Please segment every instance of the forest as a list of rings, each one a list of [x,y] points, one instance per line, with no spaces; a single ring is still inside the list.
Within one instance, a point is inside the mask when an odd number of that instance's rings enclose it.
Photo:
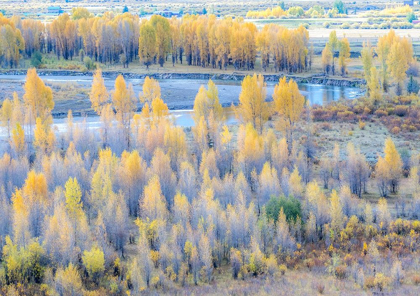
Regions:
[[[140,94],[136,94],[123,75],[117,75],[112,89],[106,88],[101,68],[95,69],[89,96],[92,108],[100,119],[99,129],[88,128],[87,119],[77,125],[69,109],[64,130],[58,131],[53,124],[54,93],[33,68],[27,70],[22,97],[17,94],[3,101],[0,111],[2,133],[0,171],[0,295],[110,295],[271,294],[284,295],[297,294],[414,295],[420,294],[420,151],[397,149],[396,136],[420,130],[418,88],[409,70],[416,63],[410,38],[397,36],[392,30],[374,47],[365,42],[360,56],[367,92],[363,97],[347,102],[336,102],[322,106],[311,106],[299,90],[297,81],[284,76],[276,83],[271,101],[267,101],[267,84],[262,74],[246,75],[242,82],[238,105],[231,107],[239,123],[228,126],[219,98],[223,93],[212,79],[198,89],[194,102],[194,125],[191,129],[177,126],[162,96],[159,81],[146,76]],[[257,55],[262,58],[262,68],[275,67],[276,71],[295,73],[310,69],[312,61],[308,33],[303,26],[293,29],[270,24],[258,31],[253,24],[233,19],[218,19],[212,16],[187,16],[181,19],[156,16],[144,21],[131,14],[92,16],[77,8],[71,16],[63,14],[49,24],[27,19],[0,17],[0,42],[1,62],[5,68],[17,67],[22,56],[52,53],[64,59],[87,57],[94,63],[142,63],[146,68],[152,64],[183,63],[193,66],[223,68],[229,64],[236,69],[254,69]],[[343,149],[337,141],[327,152],[317,137],[320,132],[350,123],[356,127],[341,138],[368,130],[372,125],[383,124],[391,133],[376,151],[377,162],[368,161],[359,143],[353,137]],[[351,46],[346,38],[339,39],[333,30],[322,53],[321,62],[324,73],[347,75]]]
[[[153,63],[157,63],[163,66],[171,56],[170,62],[205,67],[225,69],[229,63],[237,69],[254,69],[257,52],[262,52],[266,64],[272,62],[277,71],[284,70],[291,72],[302,71],[309,67],[310,59],[308,52],[308,33],[305,28],[291,29],[276,25],[267,25],[261,33],[254,24],[245,22],[241,19],[218,19],[214,16],[187,15],[181,19],[175,18],[168,19],[156,14],[148,20],[144,19],[140,20],[138,16],[128,13],[116,15],[107,13],[100,17],[92,17],[86,9],[79,8],[73,12],[71,17],[65,13],[56,18],[53,22],[45,24],[38,20],[25,19],[15,16],[8,18],[0,16],[0,53],[2,66],[13,68],[18,66],[21,53],[28,58],[41,53],[51,53],[66,60],[76,58],[87,59],[106,64],[122,63],[127,67],[132,62],[138,60],[147,67]]]

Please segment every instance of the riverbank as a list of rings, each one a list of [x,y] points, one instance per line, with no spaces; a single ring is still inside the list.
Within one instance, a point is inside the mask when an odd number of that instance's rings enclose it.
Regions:
[[[147,74],[142,74],[130,72],[112,71],[103,71],[103,78],[114,79],[119,75],[122,74],[125,79],[143,79],[147,76],[160,80],[172,79],[199,80],[205,80],[240,81],[248,74],[238,72],[228,73],[198,73],[154,72]],[[267,82],[276,82],[281,78],[285,76],[294,80],[299,83],[304,83],[324,85],[350,87],[362,87],[366,83],[364,79],[341,77],[332,77],[321,74],[310,74],[306,73],[300,74],[284,74],[280,73],[276,74],[271,74],[261,73]],[[93,71],[81,71],[59,70],[37,70],[39,76],[70,76],[89,77],[93,75]],[[0,75],[26,75],[26,70],[0,70]]]

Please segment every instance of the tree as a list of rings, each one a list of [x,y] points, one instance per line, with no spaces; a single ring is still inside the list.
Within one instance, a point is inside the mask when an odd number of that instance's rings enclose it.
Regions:
[[[413,94],[417,95],[420,89],[420,87],[416,79],[415,81],[413,77],[411,74],[410,79],[407,85],[407,90],[408,94]]]
[[[82,295],[83,287],[82,281],[79,273],[76,266],[75,267],[71,262],[66,269],[60,268],[57,271],[55,277],[56,288],[57,292],[67,295]]]
[[[109,94],[105,86],[103,77],[102,76],[102,71],[101,69],[97,69],[94,74],[93,79],[91,91],[89,95],[92,107],[93,110],[99,115],[101,115],[106,105],[109,104]]]
[[[144,103],[145,102],[149,104],[151,104],[152,101],[157,98],[161,99],[161,89],[159,85],[159,82],[153,78],[149,78],[149,76],[146,76],[146,77],[143,84],[143,89],[142,87],[143,92],[140,96],[140,101]]]
[[[331,33],[330,33],[328,42],[326,46],[327,47],[330,49],[332,58],[332,67],[331,65],[332,74],[335,75],[335,60],[336,52],[339,48],[340,46],[340,42],[337,37],[336,32],[334,29]]]
[[[114,91],[112,95],[113,104],[116,110],[117,119],[123,129],[124,133],[124,139],[127,148],[130,148],[130,137],[131,121],[134,109],[135,109],[135,101],[136,99],[134,95],[133,89],[131,83],[127,86],[123,76],[119,75],[115,82],[115,87]]]
[[[12,145],[16,153],[19,157],[24,155],[26,150],[26,144],[24,131],[20,124],[18,123],[17,122],[15,129],[13,129],[12,134]]]
[[[144,64],[148,70],[150,66],[154,62],[157,52],[156,43],[156,32],[153,26],[148,23],[144,23],[140,28],[139,47],[139,54],[140,62]]]
[[[54,108],[54,104],[52,91],[50,87],[47,87],[38,75],[35,68],[33,68],[28,70],[26,80],[24,87],[25,93],[23,97],[28,113],[30,129],[30,138],[32,138],[32,128],[35,122],[38,117],[40,118],[42,124],[46,124],[50,119],[51,110]]]
[[[363,46],[363,47],[361,51],[361,56],[360,58],[362,62],[364,73],[365,80],[369,82],[370,78],[371,69],[373,65],[373,50],[369,42],[365,43],[364,41]]]
[[[170,42],[171,38],[170,25],[168,19],[159,15],[153,15],[149,21],[151,25],[154,29],[156,33],[156,37],[155,41],[156,47],[156,54],[157,60],[161,67],[163,67],[167,55],[170,51]]]
[[[210,79],[208,83],[207,91],[204,86],[201,86],[195,98],[194,105],[194,119],[197,124],[202,116],[203,116],[206,121],[207,125],[210,125],[209,118],[212,113],[215,121],[219,122],[223,116],[223,109],[219,101],[218,91],[217,87],[214,82]]]
[[[82,258],[83,264],[85,267],[88,273],[93,279],[93,280],[96,284],[100,275],[104,272],[105,268],[105,260],[103,251],[100,248],[96,247],[92,247],[90,251],[84,250]]]
[[[83,7],[73,7],[72,9],[71,16],[72,14],[72,19],[75,20],[81,19],[85,18],[86,19],[92,16],[88,9],[87,9]]]
[[[406,77],[406,72],[409,66],[408,59],[405,58],[407,55],[410,56],[410,51],[408,53],[401,42],[395,42],[391,45],[389,54],[386,63],[391,75],[397,84],[397,92],[396,90],[397,95],[402,95],[403,83]]]
[[[288,141],[289,144],[293,143],[293,131],[295,123],[299,120],[305,103],[305,98],[300,92],[297,83],[291,78],[287,84],[285,76],[283,77],[275,87],[273,97],[276,112],[280,115],[282,120],[284,121],[284,125]]]
[[[80,187],[76,178],[69,178],[65,185],[65,190],[66,206],[67,212],[70,218],[74,220],[76,220],[81,217],[84,213],[82,208],[83,206],[83,202],[81,201],[82,193]]]
[[[347,12],[343,2],[340,0],[335,0],[333,6],[337,11],[340,14],[346,14]]]
[[[369,166],[364,155],[360,153],[360,149],[356,149],[352,143],[350,142],[347,147],[348,158],[346,164],[346,178],[352,193],[358,195],[360,198],[364,190],[370,173]]]
[[[330,208],[331,224],[331,228],[334,232],[336,238],[338,238],[338,236],[343,228],[344,224],[344,219],[345,215],[343,213],[342,205],[341,205],[339,197],[336,191],[334,189],[331,194],[330,201]]]
[[[141,214],[144,219],[148,218],[151,221],[158,219],[161,220],[165,220],[167,217],[167,213],[165,199],[162,193],[160,184],[158,176],[153,176],[150,180],[147,186],[145,186],[143,196],[141,200],[140,205]]]
[[[261,134],[265,123],[268,119],[270,112],[268,107],[268,103],[265,101],[266,97],[266,85],[264,81],[264,77],[260,74],[260,75],[255,74],[252,76],[246,76],[242,82],[241,92],[239,98],[239,104],[235,111],[237,115],[243,122],[247,123],[251,123],[254,128]]]
[[[396,193],[398,190],[399,181],[402,175],[402,162],[401,157],[396,148],[394,143],[391,138],[387,138],[385,142],[384,155],[385,153],[384,159],[387,165],[387,169],[390,175],[389,185],[392,193]]]
[[[323,50],[322,53],[322,64],[324,72],[324,73],[328,75],[332,69],[332,63],[333,57],[331,51],[331,50],[327,44]]]
[[[1,111],[1,118],[3,125],[7,127],[7,133],[9,140],[10,138],[10,127],[12,118],[13,108],[13,104],[10,100],[6,98],[3,102],[2,104]]]
[[[366,81],[367,83],[367,87],[370,100],[376,105],[382,98],[382,90],[377,72],[376,67],[372,67],[369,72],[369,76]]]
[[[12,22],[4,23],[3,16],[1,16],[2,20],[0,20],[0,61],[3,66],[12,68],[18,66],[21,53],[25,48],[25,41],[22,36],[21,32]]]
[[[53,131],[52,131],[48,122],[42,122],[41,118],[37,117],[39,118],[36,118],[36,124],[34,132],[34,140],[33,145],[37,148],[39,153],[43,154],[47,154],[51,153],[54,147],[55,139],[55,135]]]
[[[345,76],[347,69],[347,65],[350,58],[350,46],[347,38],[343,38],[339,43],[339,65],[341,70],[342,76]]]

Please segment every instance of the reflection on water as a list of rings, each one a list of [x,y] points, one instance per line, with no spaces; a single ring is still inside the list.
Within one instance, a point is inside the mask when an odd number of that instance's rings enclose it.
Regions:
[[[191,127],[195,125],[193,117],[194,113],[194,111],[192,110],[174,110],[170,111],[170,113],[173,117],[176,125],[184,127]],[[223,108],[225,120],[223,124],[230,125],[237,123],[237,120],[233,111],[230,107],[225,107],[227,108]]]
[[[330,86],[311,84],[300,84],[299,88],[304,96],[308,99],[311,105],[317,104],[318,105],[324,105],[329,103],[333,101],[337,101],[341,99],[354,99],[360,96],[361,92],[360,88],[354,88],[338,86]]]
[[[361,88],[355,88],[339,86],[331,86],[312,84],[299,84],[299,88],[302,93],[310,103],[310,105],[323,105],[343,99],[354,99],[361,96],[362,92]],[[194,110],[174,110],[170,111],[174,118],[177,125],[185,127],[190,127],[194,126],[193,114]],[[237,120],[231,107],[223,108],[227,126],[228,125],[235,124]],[[222,82],[216,81],[216,85],[219,85],[219,90],[227,85],[236,86],[240,85],[240,82],[236,81],[224,81]],[[275,83],[267,84],[267,92],[268,100],[271,101],[274,90]]]

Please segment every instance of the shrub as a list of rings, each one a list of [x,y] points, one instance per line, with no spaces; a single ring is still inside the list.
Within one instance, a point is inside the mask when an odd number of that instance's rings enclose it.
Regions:
[[[361,24],[360,27],[362,29],[370,29],[370,25],[367,23],[365,22]]]
[[[299,200],[293,197],[287,198],[283,196],[278,197],[272,196],[266,205],[266,209],[267,217],[274,220],[276,222],[278,218],[281,209],[282,207],[288,221],[295,221],[298,216],[302,218],[301,211],[301,205]]]
[[[366,123],[360,120],[359,123],[359,128],[362,130],[364,130],[366,125]]]
[[[337,118],[340,120],[347,121],[351,121],[355,119],[355,115],[354,112],[350,111],[341,111],[337,113]]]
[[[389,278],[387,277],[382,273],[378,273],[375,275],[374,282],[374,286],[375,286],[382,292],[385,287],[389,284]]]
[[[415,285],[420,285],[420,275],[416,274],[414,275],[413,275],[412,279],[412,283]]]
[[[40,52],[39,51],[35,51],[32,55],[31,60],[31,65],[36,68],[39,68],[42,64],[42,56]]]
[[[410,79],[407,85],[407,92],[410,94],[418,94],[418,93],[420,89],[418,82],[415,80],[414,79],[412,74],[410,77]]]
[[[344,23],[340,26],[342,30],[343,29],[349,29],[350,28],[350,24],[346,22],[347,23]]]
[[[401,117],[406,116],[408,112],[408,106],[401,105],[397,105],[394,110],[394,114]]]
[[[319,282],[319,284],[318,282],[315,286],[315,288],[319,294],[323,294],[325,289],[325,285],[324,284]]]
[[[90,59],[92,58],[86,57],[85,56],[84,61],[85,67],[89,70],[94,70],[96,67],[95,63]]]
[[[364,287],[368,289],[371,289],[375,287],[375,278],[372,276],[367,276],[365,279],[364,283]]]
[[[378,117],[381,118],[379,117],[387,116],[388,114],[388,112],[387,111],[382,109],[377,109],[379,110],[376,110],[374,114]]]
[[[327,122],[323,122],[320,126],[321,129],[325,131],[330,131],[332,128],[331,124]]]
[[[391,133],[396,135],[400,133],[401,131],[401,129],[397,126],[396,126],[392,128]]]
[[[344,279],[346,277],[346,273],[347,267],[344,265],[340,265],[335,268],[335,276],[339,279]]]
[[[285,274],[287,270],[287,266],[285,264],[281,264],[279,267],[279,272],[280,270],[281,275],[284,275]]]
[[[412,61],[414,62],[410,63],[409,68],[406,72],[407,75],[410,76],[418,77],[420,72],[419,65],[420,64],[416,61]]]

